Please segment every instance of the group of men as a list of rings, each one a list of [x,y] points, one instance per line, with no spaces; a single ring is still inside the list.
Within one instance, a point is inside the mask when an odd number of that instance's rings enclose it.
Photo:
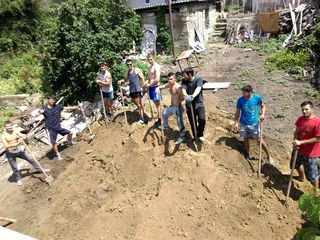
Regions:
[[[132,101],[136,106],[140,116],[139,121],[140,124],[145,124],[146,122],[142,100],[143,96],[147,91],[157,110],[157,119],[154,124],[154,128],[162,128],[165,130],[169,129],[168,120],[169,116],[174,115],[176,119],[179,130],[179,136],[175,143],[180,144],[185,141],[185,127],[183,119],[184,108],[181,102],[186,101],[186,111],[194,138],[204,142],[204,133],[206,122],[205,108],[202,90],[204,81],[201,77],[195,76],[193,68],[186,68],[183,72],[183,79],[181,85],[176,81],[175,74],[171,72],[167,75],[168,84],[160,85],[160,66],[155,62],[152,54],[148,54],[147,58],[150,65],[149,70],[149,79],[146,81],[141,69],[134,67],[134,63],[131,59],[127,59],[126,63],[128,70],[123,80],[118,81],[118,84],[128,83]],[[318,175],[318,158],[320,155],[320,117],[315,116],[315,109],[312,102],[306,101],[301,104],[302,116],[295,122],[296,130],[294,134],[293,143],[294,149],[298,151],[298,156],[295,167],[298,170],[300,182],[304,180],[304,175],[314,186],[319,187]],[[242,88],[242,95],[238,100],[236,106],[235,119],[235,128],[240,130],[240,135],[244,140],[245,156],[247,160],[251,160],[250,151],[250,139],[255,139],[261,142],[262,148],[265,152],[270,164],[275,163],[266,144],[261,137],[260,132],[260,125],[265,119],[266,107],[261,97],[255,93],[251,85],[247,85]],[[67,135],[69,146],[75,143],[71,141],[72,135],[70,131],[61,127],[60,121],[61,113],[63,106],[55,103],[54,97],[48,96],[48,105],[38,111],[38,115],[43,113],[45,120],[45,126],[47,131],[55,154],[58,160],[63,160],[58,150],[57,137],[58,134]],[[26,136],[13,130],[11,122],[7,121],[5,124],[5,131],[1,137],[3,143],[6,149],[6,155],[12,168],[17,184],[21,185],[21,179],[16,162],[16,157],[25,158],[38,172],[40,168],[24,151],[18,148]],[[100,64],[96,82],[101,88],[107,116],[112,120],[114,110],[113,103],[114,93],[113,95],[112,77],[105,64]],[[171,98],[171,104],[161,114],[161,90],[168,88]]]

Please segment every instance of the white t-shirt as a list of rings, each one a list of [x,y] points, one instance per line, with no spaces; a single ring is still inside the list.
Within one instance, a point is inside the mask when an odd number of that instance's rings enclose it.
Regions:
[[[109,76],[110,78],[110,84],[109,86],[103,85],[102,86],[102,91],[105,92],[112,92],[113,90],[112,82],[112,78],[111,74],[107,71],[105,71],[105,74],[103,74],[99,71],[97,74],[99,80],[103,81],[104,82],[106,81],[106,77]]]

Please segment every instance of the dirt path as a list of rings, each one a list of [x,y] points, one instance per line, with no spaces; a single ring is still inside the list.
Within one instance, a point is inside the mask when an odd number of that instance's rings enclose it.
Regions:
[[[282,205],[287,185],[288,176],[281,173],[287,171],[287,165],[289,150],[287,137],[291,134],[291,119],[295,119],[299,114],[295,103],[300,103],[304,96],[297,94],[286,100],[277,94],[280,90],[286,94],[292,92],[300,92],[304,83],[288,82],[289,87],[284,88],[282,83],[269,80],[262,66],[263,58],[256,53],[233,48],[211,49],[214,58],[202,69],[201,75],[208,80],[231,81],[235,84],[228,89],[213,94],[208,92],[205,96],[208,122],[205,134],[208,141],[197,154],[191,141],[175,149],[174,141],[178,136],[175,120],[171,119],[172,128],[166,132],[167,142],[163,146],[160,141],[161,132],[152,128],[151,124],[144,126],[133,124],[125,127],[122,115],[116,118],[117,123],[111,123],[106,126],[95,125],[96,138],[90,143],[81,142],[75,146],[64,150],[65,161],[59,162],[55,160],[43,159],[42,161],[51,167],[52,173],[56,180],[50,188],[37,177],[28,177],[24,179],[25,184],[20,188],[13,183],[2,181],[0,191],[0,215],[18,219],[10,228],[40,239],[191,239],[204,239],[291,239],[301,224],[301,215],[296,201],[302,192],[297,188],[293,189],[288,209]],[[256,75],[253,83],[266,82],[255,89],[264,96],[270,109],[285,109],[284,118],[274,117],[275,111],[269,111],[267,122],[267,142],[279,164],[275,167],[267,164],[263,166],[264,177],[259,180],[254,172],[257,168],[257,161],[246,161],[242,154],[242,143],[238,136],[229,131],[234,109],[234,102],[239,93],[237,86],[238,75],[250,68]],[[239,69],[234,65],[238,64],[240,58],[241,62]],[[257,147],[252,151],[257,157]],[[93,150],[88,155],[86,150]]]

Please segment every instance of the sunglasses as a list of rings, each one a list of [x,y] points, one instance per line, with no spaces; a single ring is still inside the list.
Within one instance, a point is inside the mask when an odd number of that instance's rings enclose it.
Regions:
[[[133,65],[131,64],[127,64],[128,67]]]

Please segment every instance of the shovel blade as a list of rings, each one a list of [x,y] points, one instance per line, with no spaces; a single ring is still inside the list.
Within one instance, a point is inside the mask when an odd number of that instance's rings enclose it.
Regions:
[[[49,186],[51,186],[54,180],[54,178],[50,175],[46,177],[46,182],[47,182]]]

